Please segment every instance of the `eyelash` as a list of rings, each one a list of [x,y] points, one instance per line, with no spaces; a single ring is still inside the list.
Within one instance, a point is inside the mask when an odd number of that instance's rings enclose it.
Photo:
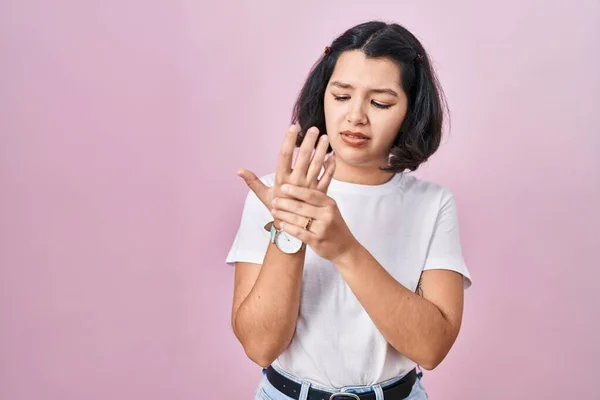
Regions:
[[[393,106],[389,105],[383,105],[376,102],[372,102],[372,105],[377,108],[380,109],[388,109]],[[349,97],[341,96],[335,96],[335,95],[333,96],[336,101],[344,101],[349,99]]]

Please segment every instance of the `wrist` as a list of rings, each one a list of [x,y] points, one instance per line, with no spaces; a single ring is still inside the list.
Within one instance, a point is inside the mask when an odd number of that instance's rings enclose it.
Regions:
[[[349,269],[356,265],[356,260],[360,258],[361,251],[365,248],[357,241],[353,241],[346,249],[335,258],[331,260],[338,269]]]

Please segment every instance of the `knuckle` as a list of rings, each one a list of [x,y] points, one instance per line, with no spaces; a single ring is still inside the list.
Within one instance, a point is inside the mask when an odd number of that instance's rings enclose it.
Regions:
[[[286,158],[288,157],[292,154],[289,150],[285,149],[283,149],[280,151],[280,155],[282,158]]]
[[[312,149],[302,146],[299,152],[299,154],[298,161],[303,162],[306,164],[310,163],[309,162],[309,157],[311,156],[312,150]]]

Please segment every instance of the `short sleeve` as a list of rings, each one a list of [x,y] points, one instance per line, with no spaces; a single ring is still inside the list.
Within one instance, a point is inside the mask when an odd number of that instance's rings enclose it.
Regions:
[[[267,208],[251,190],[247,195],[242,213],[240,224],[232,245],[226,258],[226,263],[233,266],[235,262],[245,262],[258,264],[262,264],[269,244],[270,234],[264,228],[267,223],[273,220],[272,216]],[[264,183],[268,183],[264,178],[260,178]]]
[[[466,289],[470,287],[472,283],[470,273],[463,258],[458,222],[457,208],[455,200],[451,193],[445,192],[441,202],[441,206],[438,213],[429,247],[424,269],[425,270],[443,269],[455,271],[463,275],[464,287]]]

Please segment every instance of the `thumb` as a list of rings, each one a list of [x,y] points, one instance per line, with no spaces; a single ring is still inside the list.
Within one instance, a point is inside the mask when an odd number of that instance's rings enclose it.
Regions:
[[[255,193],[260,200],[264,203],[268,201],[267,196],[268,188],[252,171],[242,169],[242,170],[237,171],[237,175],[241,177],[245,182],[250,189]]]

